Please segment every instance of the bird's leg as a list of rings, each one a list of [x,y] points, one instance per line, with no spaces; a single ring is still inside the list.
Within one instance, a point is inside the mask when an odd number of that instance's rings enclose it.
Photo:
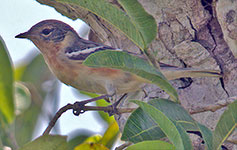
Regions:
[[[127,93],[125,93],[125,94],[121,96],[119,100],[114,103],[113,104],[106,107],[104,107],[109,109],[103,111],[107,112],[109,115],[110,116],[111,116],[115,114],[119,114],[118,109],[117,107],[122,100],[127,98]]]
[[[125,109],[118,110],[117,106],[118,106],[121,101],[127,97],[127,94],[124,94],[120,99],[111,105],[105,107],[97,106],[85,106],[86,103],[98,100],[109,96],[107,95],[98,97],[88,100],[80,102],[75,102],[73,105],[73,111],[74,115],[78,116],[79,115],[85,112],[86,111],[102,111],[106,112],[111,116],[115,114],[119,114],[127,112],[127,110]],[[130,108],[128,111],[129,112],[131,112]]]
[[[104,95],[90,99],[78,102],[78,101],[73,104],[73,114],[77,116],[80,115],[80,114],[85,112],[86,110],[84,109],[86,104],[92,102],[102,99],[108,98],[114,95]]]

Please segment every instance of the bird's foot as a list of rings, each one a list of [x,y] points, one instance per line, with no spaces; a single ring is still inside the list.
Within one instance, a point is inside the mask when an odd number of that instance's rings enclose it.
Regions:
[[[84,106],[88,103],[93,102],[98,100],[108,98],[112,96],[109,95],[104,95],[90,99],[78,102],[75,102],[73,105],[73,109],[72,107],[73,111],[73,114],[77,116],[78,116],[86,111],[87,111],[87,106]]]
[[[75,102],[73,105],[73,114],[76,116],[78,116],[86,111],[84,109],[85,105],[85,104],[81,102]]]
[[[111,116],[115,114],[119,114],[117,106],[119,105],[121,101],[127,97],[127,94],[124,94],[120,99],[111,105],[107,106],[105,110],[103,111],[106,112],[110,115],[108,116]]]

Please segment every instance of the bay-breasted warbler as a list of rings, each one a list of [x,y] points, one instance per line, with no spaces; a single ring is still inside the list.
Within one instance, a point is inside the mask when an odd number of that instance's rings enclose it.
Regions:
[[[82,62],[91,54],[98,51],[107,50],[120,50],[115,48],[81,38],[73,28],[66,24],[60,21],[54,20],[45,20],[38,23],[32,27],[29,31],[20,34],[15,37],[18,38],[26,38],[32,41],[39,49],[43,55],[44,58],[49,67],[59,80],[66,84],[81,90],[94,93],[111,95],[115,94],[122,94],[139,90],[145,83],[148,83],[148,81],[134,74],[117,69],[107,68],[94,68],[83,65]],[[184,69],[172,67],[161,67],[161,71],[168,80],[172,80],[178,78],[184,77],[201,76],[221,76],[218,72],[213,71],[213,72],[204,71],[188,69]],[[206,73],[205,75],[201,75],[202,72]],[[192,74],[193,70],[196,73]]]

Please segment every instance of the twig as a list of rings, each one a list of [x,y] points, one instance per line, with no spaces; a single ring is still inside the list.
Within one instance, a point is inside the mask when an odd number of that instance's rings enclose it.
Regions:
[[[232,144],[233,144],[237,145],[237,140],[233,139],[228,139],[230,140],[227,139],[226,141]]]
[[[71,104],[67,104],[67,105],[61,108],[55,115],[50,122],[48,126],[44,132],[43,135],[49,134],[49,133],[54,126],[56,122],[60,117],[63,113],[70,109],[73,109],[73,105]]]
[[[81,109],[84,111],[102,111],[107,112],[114,111],[114,108],[113,107],[109,107],[112,105],[108,106],[108,107],[92,106],[85,106]],[[117,108],[116,112],[114,113],[119,114],[126,113],[130,113],[136,109],[137,108]]]
[[[133,144],[131,142],[127,142],[115,148],[115,150],[122,150],[127,147]]]
[[[106,96],[101,96],[99,97],[98,97],[91,99],[79,102],[75,102],[74,104],[68,104],[60,109],[54,116],[47,127],[43,133],[43,135],[49,134],[51,130],[55,125],[57,121],[61,116],[62,114],[68,110],[73,109],[73,114],[77,116],[85,112],[86,111],[102,111],[106,112],[110,115],[115,114],[130,113],[136,109],[134,108],[116,108],[111,105],[106,107],[94,106],[85,106],[85,104],[90,102],[98,100],[103,98]]]
[[[189,109],[189,113],[191,114],[195,114],[204,112],[209,111],[213,112],[217,111],[217,110],[227,106],[231,103],[235,101],[236,99],[237,101],[237,97],[229,97],[228,99],[224,100],[222,100],[218,102],[215,104],[210,105],[201,107],[202,106],[198,106],[194,108]]]

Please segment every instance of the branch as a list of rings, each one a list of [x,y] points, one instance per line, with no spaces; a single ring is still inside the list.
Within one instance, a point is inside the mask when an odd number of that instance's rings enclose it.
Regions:
[[[111,105],[106,107],[94,106],[85,106],[81,109],[84,111],[100,111],[109,112],[114,111],[114,108],[109,106],[111,106]],[[116,108],[116,110],[115,114],[119,114],[117,115],[125,113],[130,113],[136,109],[137,108]]]
[[[237,145],[237,140],[233,139],[228,140],[228,138],[226,141],[232,144],[233,144]]]
[[[53,127],[54,127],[56,122],[60,117],[63,113],[70,109],[73,109],[73,105],[71,104],[67,104],[67,105],[61,108],[55,115],[50,122],[48,126],[44,132],[43,131],[43,135],[49,134],[49,133]]]
[[[227,106],[231,103],[235,101],[236,99],[237,101],[237,97],[230,97],[224,100],[222,100],[214,104],[213,104],[206,106],[202,106],[204,107],[199,106],[192,108],[189,109],[189,113],[191,114],[195,114],[204,112],[209,111],[213,112],[217,111],[217,110]]]
[[[113,105],[115,104],[106,107],[94,106],[85,106],[85,104],[101,99],[102,99],[109,96],[107,95],[102,96],[98,97],[83,101],[77,102],[76,102],[73,104],[68,104],[60,109],[54,116],[47,127],[43,133],[43,135],[49,134],[51,130],[55,125],[57,121],[61,116],[62,114],[68,110],[73,109],[73,114],[77,116],[85,112],[86,111],[102,111],[106,112],[110,115],[116,114],[129,113],[130,113],[136,109],[137,108],[116,108],[117,105]]]

